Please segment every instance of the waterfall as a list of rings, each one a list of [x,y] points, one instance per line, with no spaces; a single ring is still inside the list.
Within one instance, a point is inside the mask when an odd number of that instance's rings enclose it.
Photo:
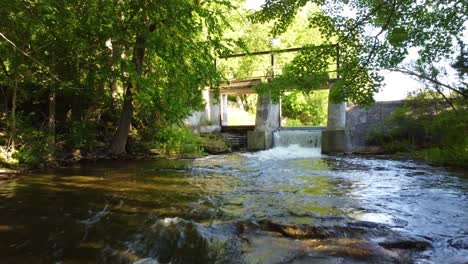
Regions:
[[[300,147],[313,148],[321,148],[321,135],[322,131],[317,129],[311,129],[309,130],[280,130],[273,133],[273,141],[274,147],[286,147],[292,145],[299,145]]]

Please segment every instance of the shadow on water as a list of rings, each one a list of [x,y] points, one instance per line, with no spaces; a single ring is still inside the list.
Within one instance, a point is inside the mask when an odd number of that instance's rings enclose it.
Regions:
[[[240,263],[463,263],[468,261],[468,182],[461,172],[452,172],[412,162],[353,157],[320,156],[316,151],[284,148],[265,152],[214,156],[193,160],[168,160],[88,163],[77,167],[59,169],[45,173],[26,175],[15,181],[0,186],[0,258],[2,263]]]

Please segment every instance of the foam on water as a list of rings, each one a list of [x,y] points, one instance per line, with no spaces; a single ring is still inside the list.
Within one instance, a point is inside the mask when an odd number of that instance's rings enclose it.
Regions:
[[[291,145],[298,145],[302,147],[315,148],[321,148],[321,137],[322,131],[318,130],[281,130],[273,133],[274,145],[276,147],[285,147]]]
[[[309,148],[298,146],[300,145],[290,145],[286,147],[282,146],[267,150],[253,153],[248,153],[242,154],[249,158],[254,158],[260,160],[287,160],[292,159],[311,158],[315,158],[322,157],[320,148]]]

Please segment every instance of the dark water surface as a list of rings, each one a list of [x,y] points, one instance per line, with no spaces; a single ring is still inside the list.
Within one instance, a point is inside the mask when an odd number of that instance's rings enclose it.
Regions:
[[[252,154],[235,154],[192,160],[101,162],[24,176],[14,182],[0,185],[0,263],[133,263],[140,259],[140,263],[200,263],[468,263],[468,180],[465,172],[454,172],[413,162],[351,157],[331,157],[321,156],[310,150],[291,147]]]

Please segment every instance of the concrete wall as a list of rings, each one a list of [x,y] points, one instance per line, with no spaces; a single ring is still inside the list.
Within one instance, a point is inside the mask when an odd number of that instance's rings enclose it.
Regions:
[[[186,118],[185,123],[187,125],[191,127],[196,127],[200,126],[201,120],[203,120],[204,117],[205,119],[206,114],[205,112],[195,111],[193,112],[191,112],[190,116]]]
[[[346,131],[346,102],[338,103],[332,103],[329,98],[328,109],[327,128],[322,132],[321,145],[321,149],[322,153],[327,154],[342,153],[346,153],[350,151],[350,146]]]
[[[345,121],[341,114],[346,104],[329,104],[329,113],[336,113],[329,118],[328,123],[332,126],[327,128],[329,132],[340,130],[345,126],[347,143],[349,151],[359,152],[365,150],[370,146],[368,139],[372,131],[387,131],[392,128],[385,121],[397,108],[403,106],[404,100],[399,101],[377,102],[374,105],[367,108],[356,105],[347,105]],[[257,112],[255,132],[251,136],[257,144],[253,149],[267,149],[272,147],[272,132],[279,128],[280,108],[279,104],[273,104],[268,96],[259,96],[257,104]],[[196,131],[202,133],[220,132],[221,119],[226,122],[228,118],[224,117],[220,105],[224,98],[216,98],[214,93],[206,89],[203,93],[203,97],[206,104],[205,111],[199,112],[194,112],[187,118],[186,123]],[[206,119],[211,122],[211,126],[204,126],[200,123],[206,123]],[[260,136],[265,138],[259,140]],[[338,141],[333,138],[333,142]]]
[[[377,102],[372,106],[367,108],[355,105],[347,108],[346,123],[346,129],[348,133],[350,143],[351,151],[362,151],[369,147],[368,139],[372,131],[387,131],[391,128],[388,123],[385,123],[386,118],[393,114],[396,109],[404,105],[404,99],[399,101]]]
[[[255,128],[255,132],[264,132],[265,136],[265,141],[264,145],[266,149],[272,148],[273,138],[273,132],[279,129],[280,125],[280,105],[272,102],[269,96],[259,95],[257,101],[257,107]]]
[[[220,99],[216,98],[215,93],[208,88],[207,88],[203,90],[203,98],[205,105],[205,111],[195,111],[191,113],[189,117],[185,120],[185,124],[191,127],[194,132],[204,133],[221,132],[221,125]],[[207,125],[208,122],[211,125]]]

